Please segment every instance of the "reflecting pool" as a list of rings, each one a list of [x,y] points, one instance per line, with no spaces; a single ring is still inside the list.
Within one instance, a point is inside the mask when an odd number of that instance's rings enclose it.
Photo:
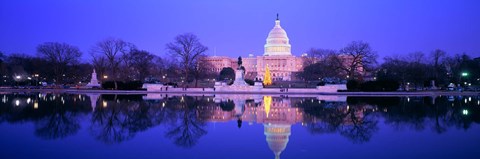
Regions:
[[[182,158],[223,158],[233,159],[256,158],[313,158],[470,158],[480,158],[480,98],[476,96],[397,97],[301,96],[259,95],[232,94],[218,95],[179,95],[155,94],[133,95],[111,94],[66,94],[44,93],[0,93],[0,158],[47,158],[51,159],[78,158]]]

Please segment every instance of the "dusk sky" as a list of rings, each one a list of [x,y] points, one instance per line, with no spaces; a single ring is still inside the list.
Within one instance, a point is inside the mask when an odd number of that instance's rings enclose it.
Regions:
[[[422,51],[427,53],[436,48],[442,49],[451,54],[464,52],[475,57],[480,56],[480,0],[454,0],[446,1],[436,0],[386,1],[382,0],[322,1],[245,0],[233,1],[203,0],[179,1],[157,1],[77,0],[59,1],[51,0],[2,0],[0,4],[0,51],[8,54],[21,53],[36,55],[36,45],[45,42],[63,42],[78,46],[84,54],[83,60],[89,63],[89,51],[94,44],[108,37],[120,38],[135,44],[139,48],[165,57],[165,44],[173,40],[176,35],[189,32],[196,34],[204,45],[209,46],[208,55],[213,55],[216,47],[216,55],[235,56],[246,56],[251,53],[262,56],[266,37],[274,25],[275,16],[279,12],[282,27],[287,31],[292,47],[292,53],[297,56],[311,48],[338,49],[355,40],[362,40],[371,44],[372,48],[378,52],[381,57],[397,54],[405,54],[416,51]]]

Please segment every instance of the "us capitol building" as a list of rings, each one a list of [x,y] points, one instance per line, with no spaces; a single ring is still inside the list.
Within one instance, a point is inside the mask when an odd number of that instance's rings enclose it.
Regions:
[[[295,73],[299,72],[303,70],[303,58],[299,57],[293,56],[291,52],[291,46],[286,31],[281,27],[279,18],[277,13],[277,19],[275,20],[275,24],[273,28],[269,33],[264,46],[264,52],[263,56],[259,56],[255,57],[251,54],[247,57],[242,57],[243,66],[245,67],[245,79],[254,79],[263,80],[267,66],[271,73],[271,77],[273,81],[289,81],[294,80]],[[236,57],[234,58],[222,56],[210,56],[205,59],[212,64],[214,72],[220,72],[223,68],[228,67],[235,69],[238,67],[237,61],[238,61]]]

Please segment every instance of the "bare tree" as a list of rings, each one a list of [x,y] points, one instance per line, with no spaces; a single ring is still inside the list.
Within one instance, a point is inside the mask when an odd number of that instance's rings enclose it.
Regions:
[[[214,67],[209,61],[205,60],[207,58],[204,54],[197,59],[198,61],[192,71],[193,76],[195,79],[195,87],[199,86],[198,85],[198,80],[209,78],[214,78],[216,75],[212,68]]]
[[[188,81],[189,70],[195,67],[199,57],[204,54],[204,52],[208,50],[208,48],[200,43],[199,38],[195,35],[191,33],[187,33],[176,36],[173,42],[166,44],[166,49],[175,57],[179,60],[181,65],[184,76],[185,81]]]
[[[119,78],[118,74],[121,62],[122,62],[122,56],[137,48],[132,44],[124,41],[120,39],[110,38],[104,40],[99,42],[92,48],[91,53],[94,59],[101,57],[99,56],[104,56],[107,62],[107,66],[111,80],[113,80],[115,85],[115,89],[118,89],[118,85],[117,82]]]
[[[344,48],[340,50],[341,55],[340,59],[342,60],[342,67],[341,69],[345,71],[349,77],[349,78],[354,79],[354,78],[363,74],[365,70],[372,66],[376,64],[377,53],[373,51],[368,43],[361,41],[353,41],[345,47]]]
[[[305,67],[309,65],[314,64],[318,62],[326,60],[328,56],[332,55],[337,54],[337,51],[335,50],[327,49],[323,49],[311,48],[311,49],[307,51],[307,55],[305,56],[303,56],[303,64]]]
[[[146,78],[150,71],[149,72],[150,69],[153,65],[153,60],[155,56],[146,51],[142,50],[132,50],[132,51],[125,55],[124,54],[124,59],[126,63],[126,66],[125,70],[129,69],[131,70],[130,75],[132,79],[132,76],[134,80],[139,80],[143,81]]]
[[[97,73],[97,75],[100,75],[101,77],[106,74],[106,72],[108,68],[107,60],[105,56],[94,56],[93,59],[93,66],[95,69]],[[95,77],[90,77],[93,78]],[[96,78],[98,78],[97,76]]]
[[[434,77],[437,81],[440,75],[442,71],[442,67],[441,64],[444,60],[446,56],[446,52],[442,50],[438,49],[432,51],[430,56],[433,60],[433,66],[435,70],[434,71]]]
[[[62,77],[65,73],[65,69],[67,65],[73,64],[77,63],[82,54],[77,47],[65,43],[53,42],[47,42],[37,46],[37,51],[40,56],[40,57],[44,58],[49,62],[51,63],[53,67],[53,71],[55,78],[57,82],[61,81]]]
[[[405,59],[414,63],[420,64],[421,63],[426,63],[425,58],[425,54],[422,52],[419,51],[415,52],[409,53],[407,58]]]

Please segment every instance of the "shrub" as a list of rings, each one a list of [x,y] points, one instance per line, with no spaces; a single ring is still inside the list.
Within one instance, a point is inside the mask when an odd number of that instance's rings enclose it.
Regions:
[[[254,81],[249,79],[245,79],[245,82],[249,85],[253,86],[254,85]]]
[[[322,81],[322,82],[317,83],[317,86],[325,86],[326,83]]]
[[[229,100],[227,101],[225,101],[220,103],[220,108],[221,106],[222,111],[232,111],[234,109],[235,105],[233,101]]]
[[[117,84],[118,90],[138,90],[142,89],[143,83],[140,81],[129,81],[127,82],[117,81]],[[105,89],[115,89],[115,85],[114,81],[106,81],[102,83],[102,88]]]
[[[360,86],[360,90],[363,91],[371,92],[372,91],[395,91],[399,88],[399,84],[397,81],[391,80],[380,80],[378,81],[369,81],[361,84]],[[347,86],[348,88],[348,85]]]
[[[348,80],[346,86],[347,86],[347,90],[357,90],[359,87],[359,82],[356,80]]]

